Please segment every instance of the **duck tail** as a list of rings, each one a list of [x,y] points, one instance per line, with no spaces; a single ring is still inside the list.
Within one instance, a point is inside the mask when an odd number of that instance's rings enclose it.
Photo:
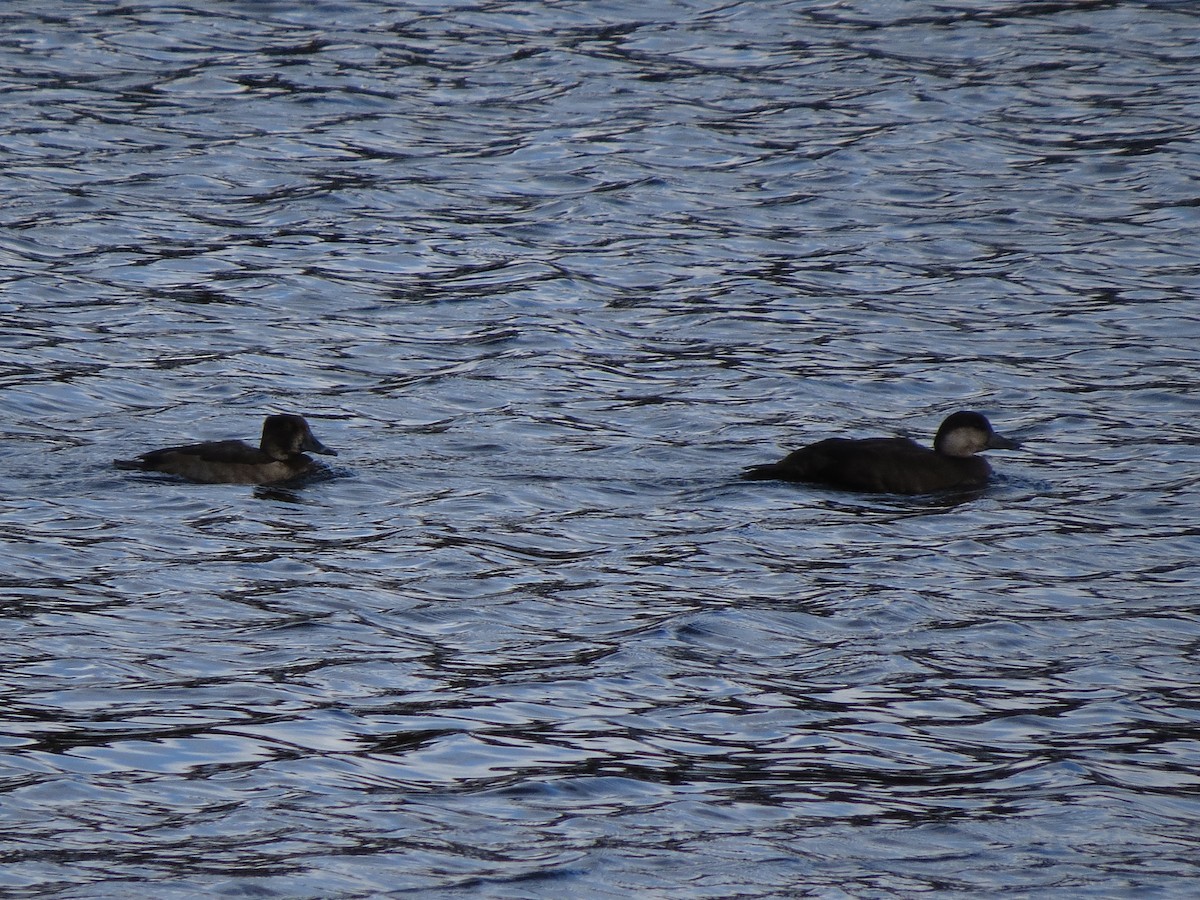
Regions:
[[[128,460],[114,459],[113,464],[117,469],[136,470],[143,470],[145,467],[145,461],[140,458],[136,458]]]
[[[771,463],[752,466],[744,469],[740,477],[745,480],[769,480],[779,478],[780,467],[778,463]]]

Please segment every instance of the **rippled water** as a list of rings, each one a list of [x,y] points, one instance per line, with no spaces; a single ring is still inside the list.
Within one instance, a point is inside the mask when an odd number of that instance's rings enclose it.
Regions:
[[[1200,645],[1196,371],[1200,358],[1198,13],[1191,3],[802,2],[37,4],[20,0],[0,8],[0,241],[0,503],[3,726],[0,730],[0,891],[11,897],[432,895],[648,897],[978,895],[1190,897],[1200,868]],[[869,497],[737,479],[737,471],[822,435],[906,432],[925,441],[946,412],[979,407],[1027,450],[993,455],[997,483],[969,502]],[[201,438],[254,437],[270,411],[301,411],[339,456],[336,478],[294,489],[193,485],[111,469],[112,457]]]

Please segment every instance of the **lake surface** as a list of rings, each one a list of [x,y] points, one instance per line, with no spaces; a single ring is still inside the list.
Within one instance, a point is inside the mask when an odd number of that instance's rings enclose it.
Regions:
[[[15,3],[0,8],[0,457],[0,655],[0,893],[7,897],[871,897],[918,896],[1194,897],[1200,871],[1200,394],[1200,12],[1191,2],[889,2]],[[990,456],[998,478],[976,498],[866,496],[737,478],[739,470],[826,435],[907,434],[926,442],[948,412],[978,408],[1026,448]],[[205,486],[112,469],[112,458],[199,439],[256,438],[266,413],[301,412],[339,456],[331,477],[298,487]]]

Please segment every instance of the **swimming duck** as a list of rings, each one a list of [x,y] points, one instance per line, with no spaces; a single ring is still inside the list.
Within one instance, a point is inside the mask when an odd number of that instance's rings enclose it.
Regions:
[[[776,479],[820,484],[864,492],[914,494],[984,487],[991,473],[989,463],[974,454],[987,449],[1016,449],[1019,443],[995,432],[986,417],[977,412],[959,411],[945,419],[938,430],[932,450],[905,438],[825,439],[795,451],[776,463],[753,466],[744,471],[743,477],[752,480]]]
[[[318,469],[320,465],[301,451],[309,451],[334,457],[338,453],[318,442],[302,415],[276,414],[265,418],[259,447],[255,448],[239,440],[216,441],[154,450],[128,460],[114,460],[115,467],[177,475],[193,481],[206,483],[263,484],[286,481],[309,474]]]

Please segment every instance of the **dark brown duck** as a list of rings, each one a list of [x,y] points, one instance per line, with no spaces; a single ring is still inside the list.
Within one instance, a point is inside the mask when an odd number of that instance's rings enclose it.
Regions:
[[[307,451],[333,456],[338,454],[316,439],[305,419],[300,415],[278,414],[265,418],[259,447],[254,447],[240,440],[217,441],[153,450],[128,460],[113,460],[118,468],[170,474],[203,483],[265,484],[292,480],[310,474],[319,468],[319,464],[303,452]]]
[[[1019,443],[995,432],[987,418],[978,412],[958,411],[944,420],[935,437],[933,449],[926,448],[907,438],[825,439],[795,451],[776,463],[754,466],[744,471],[743,477],[752,480],[774,479],[818,484],[864,492],[914,494],[981,488],[987,483],[992,470],[986,460],[975,454],[988,449],[1016,449]]]

